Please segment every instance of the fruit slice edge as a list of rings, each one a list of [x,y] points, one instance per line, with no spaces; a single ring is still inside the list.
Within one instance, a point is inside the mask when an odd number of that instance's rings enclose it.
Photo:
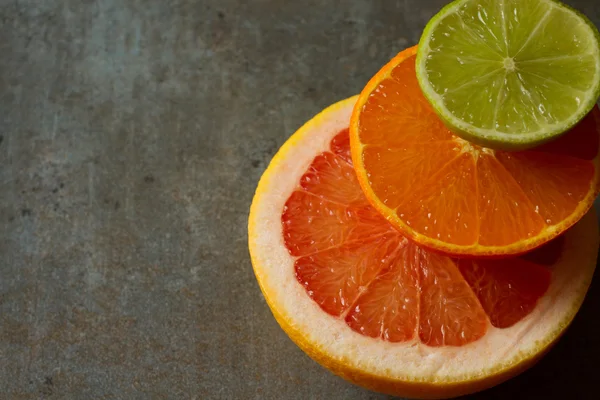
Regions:
[[[431,110],[420,93],[420,99],[395,103],[394,90],[398,93],[402,88],[389,87],[391,81],[401,79],[406,72],[400,72],[416,53],[416,46],[400,53],[378,72],[369,82],[361,94],[352,114],[351,131],[352,156],[360,183],[370,203],[408,237],[420,244],[449,254],[475,256],[498,256],[522,254],[547,242],[574,224],[592,205],[599,188],[598,132],[600,125],[600,113],[597,108],[575,129],[558,140],[538,149],[531,150],[531,156],[524,157],[525,153],[496,153],[502,160],[501,165],[492,158],[494,152],[472,146],[450,134]],[[448,171],[447,162],[451,160],[453,150],[457,156],[477,152],[482,167],[491,166],[481,171],[491,173],[497,183],[487,186],[487,190],[500,195],[493,199],[497,204],[490,204],[490,199],[480,200],[479,209],[465,209],[466,205],[475,203],[454,204],[454,213],[459,221],[434,225],[437,211],[452,206],[454,201],[460,199],[460,195],[442,192],[459,184],[469,188],[476,180],[485,189],[487,180],[470,176],[472,182],[458,181],[451,186],[452,179],[473,175],[469,161],[464,158]],[[510,167],[516,161],[534,174],[545,169],[532,168],[536,153],[542,151],[548,154],[546,166],[557,165],[556,178],[563,177],[570,170],[577,171],[573,179],[563,180],[566,184],[554,191],[553,175],[546,172],[544,176],[546,195],[540,197],[538,185],[531,186],[527,175],[513,176],[519,170]],[[367,107],[372,98],[384,99],[395,107],[396,114],[377,116],[368,116]],[[440,185],[441,180],[423,191],[415,188],[424,187],[423,178],[444,169],[449,173],[446,186]],[[392,169],[368,170],[367,162],[373,164],[385,157],[396,163]],[[390,133],[363,144],[361,133],[363,123],[370,127],[371,137],[378,131]],[[395,135],[390,130],[399,116],[410,118],[408,128]],[[553,202],[567,204],[565,210],[556,210],[541,218],[545,211],[544,205],[552,206]],[[427,162],[401,162],[411,151],[423,159],[427,155]],[[496,209],[505,209],[506,216],[516,214],[514,218],[502,219],[507,227],[495,223],[500,216]],[[595,125],[594,130],[583,143],[579,133]],[[413,91],[416,84],[411,76],[410,83],[405,78],[399,82]],[[580,149],[568,144],[569,138],[585,144]],[[510,162],[502,154],[514,154],[514,160]],[[497,188],[497,184],[510,186],[511,190]],[[587,151],[595,147],[592,161]],[[409,188],[416,192],[406,194],[406,190],[398,187]],[[559,158],[565,160],[562,166],[554,160]],[[485,223],[474,217],[480,213]],[[377,111],[378,105],[371,105],[371,109]],[[402,149],[402,154],[390,152]],[[433,151],[440,157],[430,157]],[[424,133],[410,133],[410,129]],[[398,184],[392,184],[398,175]],[[554,196],[548,201],[548,192]],[[486,193],[473,193],[485,197]],[[526,195],[522,190],[533,191]],[[566,149],[573,154],[563,154]],[[418,118],[419,112],[426,117]],[[431,222],[425,216],[432,216]],[[532,199],[539,202],[533,205]]]
[[[507,353],[505,362],[497,365],[494,357],[487,358],[484,365],[476,365],[481,359],[481,348],[474,346],[474,352],[463,347],[459,353],[450,351],[444,353],[446,362],[438,364],[439,358],[427,353],[404,353],[395,346],[370,347],[369,341],[355,334],[348,336],[308,297],[293,275],[293,261],[282,241],[280,216],[284,203],[298,182],[288,179],[296,171],[306,170],[310,162],[303,157],[309,153],[311,160],[325,147],[313,144],[320,141],[324,131],[343,129],[343,120],[349,116],[356,97],[332,106],[298,131],[280,150],[261,179],[252,204],[249,222],[249,245],[252,262],[257,279],[269,306],[281,326],[296,343],[313,358],[337,374],[358,384],[375,390],[403,396],[431,398],[457,395],[474,392],[503,381],[531,365],[541,354],[540,352],[554,342],[573,318],[583,299],[593,273],[598,245],[598,226],[592,212],[567,233],[564,258],[573,260],[570,264],[561,263],[555,272],[562,285],[551,285],[549,295],[553,300],[553,313],[544,313],[547,323],[541,324],[523,338],[519,352]],[[433,377],[426,371],[437,371]]]

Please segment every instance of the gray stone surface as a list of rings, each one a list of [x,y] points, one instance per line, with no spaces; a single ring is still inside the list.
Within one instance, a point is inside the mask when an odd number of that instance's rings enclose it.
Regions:
[[[381,399],[388,398],[353,386],[327,372],[301,352],[278,327],[259,292],[248,257],[246,227],[248,209],[256,183],[274,152],[299,125],[330,103],[358,92],[372,74],[399,50],[416,42],[425,23],[445,0],[398,1],[152,0],[0,0],[0,399]],[[553,352],[531,371],[476,398],[487,399],[539,397],[600,398],[595,369],[600,359],[598,312],[600,289],[595,285],[577,320]],[[600,10],[596,0],[570,1],[600,24]]]

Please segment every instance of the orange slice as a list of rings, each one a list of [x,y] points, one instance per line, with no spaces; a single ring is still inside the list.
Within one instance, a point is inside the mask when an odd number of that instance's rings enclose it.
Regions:
[[[578,221],[591,207],[598,191],[600,112],[597,107],[577,126],[557,141],[529,151],[511,152],[496,151],[471,144],[453,135],[436,115],[420,90],[415,73],[415,46],[401,53],[375,75],[362,92],[354,109],[350,129],[352,155],[360,183],[371,204],[406,236],[427,247],[455,255],[493,256],[521,254],[554,238]]]
[[[295,133],[275,156],[259,183],[249,216],[249,247],[255,274],[267,302],[281,327],[306,353],[338,375],[367,388],[396,395],[425,398],[441,398],[475,392],[499,383],[531,366],[559,337],[573,319],[583,300],[595,268],[599,239],[597,222],[593,210],[564,235],[526,256],[499,260],[456,259],[427,250],[407,240],[369,204],[360,187],[349,154],[348,125],[352,108],[356,101],[355,97],[328,108]]]

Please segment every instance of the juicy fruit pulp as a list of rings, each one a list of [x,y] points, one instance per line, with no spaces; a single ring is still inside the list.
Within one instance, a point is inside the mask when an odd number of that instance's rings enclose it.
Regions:
[[[305,124],[277,152],[259,183],[250,209],[248,233],[250,255],[257,281],[276,320],[291,339],[307,354],[332,372],[365,388],[401,397],[418,398],[450,398],[479,391],[496,385],[524,371],[541,358],[567,328],[581,305],[595,268],[599,237],[596,216],[593,211],[546,249],[507,261],[455,260],[424,250],[403,240],[395,230],[379,226],[385,222],[377,213],[370,211],[352,174],[346,136],[340,135],[332,141],[334,135],[346,129],[358,97],[352,97],[328,107]],[[304,212],[308,203],[312,212]]]
[[[406,58],[395,65],[385,67],[380,73],[383,77],[354,109],[352,129],[353,150],[362,184],[369,198],[388,220],[417,242],[448,253],[478,255],[519,254],[536,247],[551,239],[576,222],[591,206],[597,190],[596,159],[599,145],[600,113],[597,108],[566,135],[541,147],[521,152],[502,152],[476,146],[453,135],[436,115],[422,94],[415,75],[415,48],[406,51]]]
[[[495,148],[527,148],[565,132],[582,118],[595,104],[600,88],[600,52],[597,30],[588,19],[554,0],[458,0],[445,8],[430,22],[421,39],[417,72],[422,89],[436,110],[455,132],[466,139]]]
[[[301,179],[298,187],[287,200],[281,219],[285,244],[291,255],[296,257],[295,270],[297,281],[304,286],[309,296],[326,312],[345,321],[350,328],[364,335],[392,342],[418,340],[429,346],[460,346],[475,341],[485,335],[490,325],[499,328],[510,327],[527,316],[550,285],[551,271],[546,265],[554,264],[560,252],[561,240],[552,242],[540,252],[546,259],[534,252],[525,257],[497,261],[454,259],[421,248],[406,239],[370,206],[362,192],[352,165],[348,130],[344,130],[331,140],[330,150],[317,156]]]

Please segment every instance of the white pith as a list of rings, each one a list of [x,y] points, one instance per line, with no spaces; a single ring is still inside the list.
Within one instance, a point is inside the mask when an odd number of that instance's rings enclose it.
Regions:
[[[330,140],[340,131],[348,127],[356,96],[331,107],[305,125],[282,148],[261,180],[250,216],[250,247],[256,275],[272,306],[316,348],[351,366],[372,374],[405,381],[455,382],[478,378],[501,371],[520,361],[534,356],[557,338],[573,318],[588,287],[595,267],[599,240],[597,224],[593,209],[565,235],[565,250],[561,258],[553,267],[553,275],[550,287],[531,314],[511,328],[497,329],[490,325],[487,334],[478,341],[462,347],[428,347],[417,340],[401,343],[392,343],[364,336],[351,330],[344,321],[328,315],[310,298],[294,274],[294,258],[289,253],[283,242],[281,217],[284,204],[296,188],[301,177],[318,154],[329,149]]]

